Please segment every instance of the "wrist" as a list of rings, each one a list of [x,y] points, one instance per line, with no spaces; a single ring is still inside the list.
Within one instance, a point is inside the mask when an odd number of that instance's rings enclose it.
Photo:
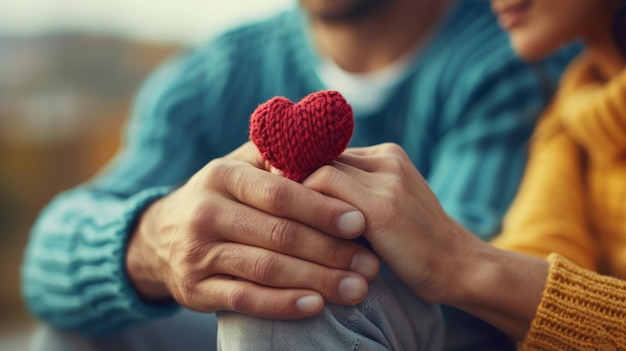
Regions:
[[[454,240],[451,245],[448,257],[446,259],[448,262],[445,272],[446,281],[443,285],[439,303],[452,306],[459,307],[472,303],[483,298],[484,290],[481,284],[485,284],[488,280],[496,279],[498,260],[495,258],[494,247],[488,243],[481,240],[476,237],[455,221],[453,221],[452,229],[456,238],[462,238],[463,240]]]
[[[514,252],[502,250],[482,241],[477,241],[468,250],[464,268],[457,273],[458,284],[456,289],[450,289],[452,292],[445,303],[463,310],[480,318],[500,329],[514,338],[520,339],[524,337],[535,315],[547,279],[549,264],[546,260]]]
[[[157,254],[156,243],[154,236],[158,227],[157,222],[162,199],[160,199],[148,206],[140,216],[134,230],[131,234],[127,248],[126,257],[126,269],[132,285],[139,296],[146,301],[153,303],[163,302],[172,299],[162,276]]]

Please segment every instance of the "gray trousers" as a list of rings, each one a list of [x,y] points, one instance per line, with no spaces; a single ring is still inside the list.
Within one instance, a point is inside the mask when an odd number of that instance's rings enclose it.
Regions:
[[[174,317],[149,323],[143,326],[130,329],[106,338],[95,340],[90,340],[70,334],[57,332],[44,327],[39,327],[33,336],[29,351],[128,351],[132,350],[141,351],[151,350],[158,351],[188,350],[192,351],[196,350],[211,351],[216,349],[215,339],[217,330],[217,321],[214,314],[200,314],[184,310]],[[450,309],[444,309],[447,325],[447,335],[444,350],[449,351],[514,351],[515,347],[513,343],[492,327],[467,315],[460,312],[450,313]],[[243,348],[241,340],[231,336],[222,343],[224,348],[231,347],[236,348],[232,345],[236,343]],[[219,334],[242,333],[241,329],[228,330],[222,329]],[[298,339],[294,338],[292,343]]]
[[[319,316],[298,321],[286,321],[256,318],[234,313],[221,312],[217,315],[196,313],[188,310],[183,310],[171,317],[154,321],[122,331],[110,336],[93,340],[66,333],[56,332],[43,327],[34,334],[32,351],[188,351],[239,350],[269,351],[290,350],[306,351],[335,350],[396,350],[441,351],[444,334],[442,317],[438,307],[426,303],[413,295],[408,288],[385,268],[375,280],[370,283],[368,297],[355,308],[329,304]]]
[[[365,300],[355,307],[328,304],[319,316],[303,320],[291,321],[257,318],[230,312],[218,312],[218,343],[220,351],[254,350],[259,351],[289,350],[308,351],[333,350],[375,351],[390,350],[441,351],[443,346],[444,324],[439,308],[416,297],[398,278],[384,267],[380,275],[369,284],[369,292]]]
[[[91,339],[69,333],[55,331],[46,327],[38,327],[31,340],[30,351],[216,351],[217,322],[215,314],[198,313],[183,309],[171,317],[156,320],[137,326],[133,327],[106,337]]]
[[[100,339],[92,340],[66,333],[56,332],[44,327],[38,329],[32,339],[31,351],[158,351],[269,350],[398,350],[495,351],[514,350],[514,345],[494,328],[462,312],[444,308],[447,326],[446,345],[443,347],[444,329],[439,309],[418,299],[393,275],[384,267],[379,277],[370,283],[368,295],[365,301],[355,307],[327,305],[321,315],[309,319],[294,321],[282,321],[250,317],[234,313],[220,312],[218,316],[182,310],[172,317],[149,322]]]

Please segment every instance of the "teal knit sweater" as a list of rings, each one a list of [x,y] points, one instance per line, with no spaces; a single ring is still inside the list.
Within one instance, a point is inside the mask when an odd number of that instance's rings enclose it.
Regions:
[[[203,46],[182,54],[159,69],[145,84],[138,95],[121,151],[99,176],[87,183],[59,195],[42,212],[32,231],[23,266],[22,293],[32,313],[52,326],[89,335],[103,335],[127,326],[175,312],[177,305],[153,306],[142,301],[131,287],[124,265],[125,244],[141,211],[154,200],[167,194],[213,158],[226,154],[247,140],[248,118],[257,105],[278,94],[296,101],[310,92],[327,89],[316,74],[318,59],[308,38],[306,16],[296,10],[225,33]],[[487,239],[499,230],[500,220],[516,191],[524,166],[525,147],[537,116],[547,103],[551,89],[574,52],[565,52],[533,66],[522,63],[514,55],[485,2],[468,0],[458,2],[413,64],[410,73],[397,87],[383,108],[366,115],[356,115],[352,147],[391,141],[400,144],[429,182],[448,213],[480,237]]]

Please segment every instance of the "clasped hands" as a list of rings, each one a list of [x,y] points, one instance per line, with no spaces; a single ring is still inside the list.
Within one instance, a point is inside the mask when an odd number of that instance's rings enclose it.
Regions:
[[[126,259],[128,273],[137,292],[148,302],[175,301],[189,309],[205,312],[228,310],[261,317],[295,319],[316,315],[322,310],[324,302],[352,305],[362,301],[367,292],[367,282],[377,275],[382,260],[421,297],[432,302],[442,301],[447,290],[445,279],[454,279],[455,263],[470,237],[457,230],[458,225],[446,215],[425,181],[400,146],[389,144],[347,150],[331,165],[322,167],[300,184],[270,173],[253,144],[247,143],[225,157],[213,160],[176,191],[152,204],[142,215],[129,243]],[[374,253],[351,240],[361,235],[368,240]]]

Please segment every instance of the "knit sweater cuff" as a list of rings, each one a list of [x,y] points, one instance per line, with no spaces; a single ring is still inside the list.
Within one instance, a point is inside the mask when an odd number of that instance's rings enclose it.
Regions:
[[[177,311],[179,305],[173,302],[169,303],[156,305],[145,302],[137,293],[134,289],[126,270],[125,257],[128,242],[132,231],[145,208],[155,201],[171,192],[171,187],[160,187],[147,189],[129,199],[123,220],[124,223],[114,235],[118,237],[118,242],[123,243],[123,245],[113,252],[114,259],[120,263],[115,265],[117,272],[113,272],[114,276],[121,277],[117,282],[118,286],[116,288],[112,287],[111,292],[117,292],[121,304],[120,311],[128,311],[125,316],[124,320],[117,320],[117,326],[112,328],[112,330],[146,320],[169,315]]]
[[[623,295],[626,290],[626,282],[613,278],[597,274],[578,267],[557,254],[551,254],[548,258],[550,265],[550,271],[536,315],[526,338],[521,346],[522,350],[568,351],[583,350],[614,350],[619,346],[625,346],[624,322],[626,318],[626,302]]]

